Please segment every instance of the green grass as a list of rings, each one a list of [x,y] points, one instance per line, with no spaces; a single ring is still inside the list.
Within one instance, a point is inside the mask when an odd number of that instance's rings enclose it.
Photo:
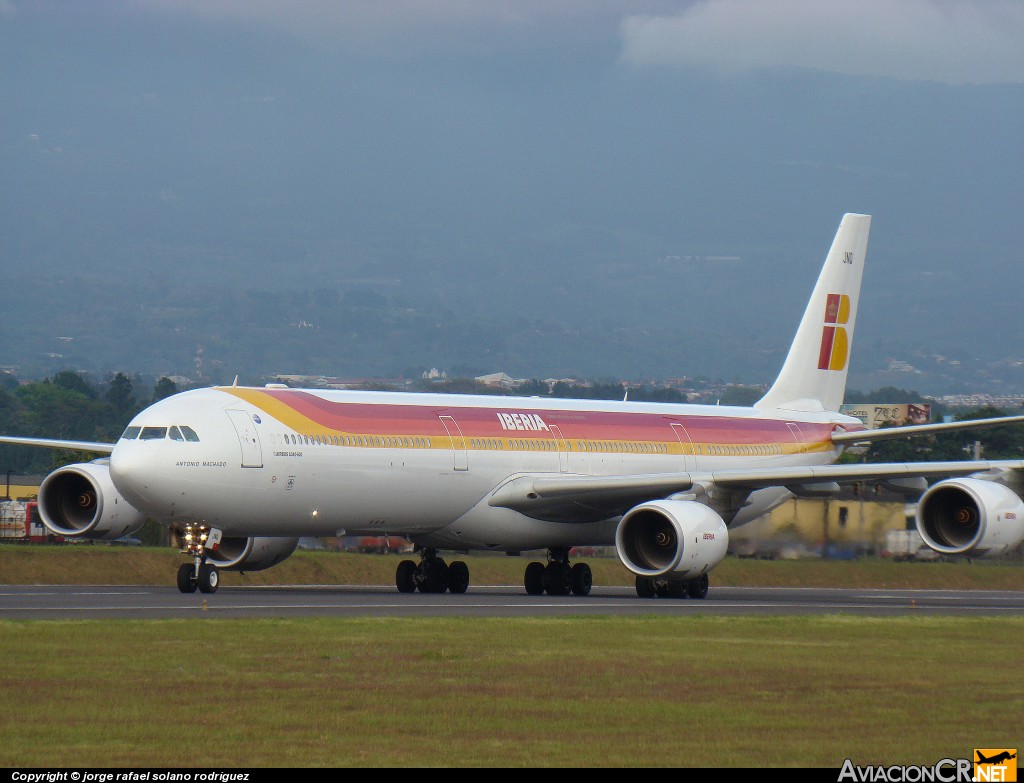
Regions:
[[[0,767],[111,766],[617,766],[840,766],[847,756],[857,764],[931,764],[944,757],[967,757],[974,747],[1017,747],[1020,743],[1019,716],[1024,706],[1019,663],[1024,641],[1024,618],[886,618],[821,617],[755,618],[697,616],[542,619],[355,619],[0,622],[0,694]]]
[[[211,616],[191,621],[0,621],[0,766],[563,766],[839,767],[847,756],[859,764],[930,764],[944,757],[967,757],[974,747],[1019,746],[1018,717],[1024,705],[1018,663],[1024,642],[1024,618],[859,618],[837,617],[641,617],[228,620]],[[714,584],[760,586],[921,587],[1024,590],[1024,568],[1014,564],[772,561],[726,559],[713,574]],[[0,546],[0,582],[10,584],[170,584],[182,557],[172,550],[97,546]],[[398,557],[300,551],[276,568],[253,574],[225,573],[224,584],[392,584]],[[520,584],[527,558],[471,557],[473,584]],[[632,579],[615,558],[589,558],[598,585],[627,585]]]

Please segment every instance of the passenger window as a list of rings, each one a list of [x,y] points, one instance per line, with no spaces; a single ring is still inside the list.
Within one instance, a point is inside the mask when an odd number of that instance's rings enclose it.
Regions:
[[[169,429],[169,436],[171,440],[178,441],[184,441],[184,437],[178,427],[179,426],[171,426]]]
[[[140,440],[146,440],[165,439],[167,432],[167,427],[144,427],[141,432]]]
[[[200,440],[195,431],[190,427],[185,425],[181,425],[180,430],[186,442],[199,442]]]
[[[120,438],[130,440],[136,439],[139,435],[141,431],[141,427],[135,426],[128,426]]]

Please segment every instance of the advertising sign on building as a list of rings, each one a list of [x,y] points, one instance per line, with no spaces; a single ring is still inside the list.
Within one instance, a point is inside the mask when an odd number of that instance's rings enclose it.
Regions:
[[[899,426],[928,423],[931,418],[931,405],[926,403],[914,404],[865,404],[843,404],[840,408],[841,413],[859,418],[869,429],[873,429],[886,426]]]

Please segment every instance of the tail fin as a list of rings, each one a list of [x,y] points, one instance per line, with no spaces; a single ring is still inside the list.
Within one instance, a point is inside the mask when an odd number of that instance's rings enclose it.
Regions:
[[[802,319],[784,365],[775,383],[755,407],[764,409],[817,410],[837,411],[844,397],[871,217],[859,214],[845,214],[842,220]]]

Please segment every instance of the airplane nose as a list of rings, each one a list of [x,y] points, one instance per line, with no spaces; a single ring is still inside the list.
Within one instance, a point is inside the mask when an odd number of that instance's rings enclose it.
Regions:
[[[151,449],[140,448],[138,443],[123,440],[118,442],[110,456],[109,470],[111,479],[119,494],[133,506],[139,509],[151,509],[157,501],[154,492],[159,475]]]

